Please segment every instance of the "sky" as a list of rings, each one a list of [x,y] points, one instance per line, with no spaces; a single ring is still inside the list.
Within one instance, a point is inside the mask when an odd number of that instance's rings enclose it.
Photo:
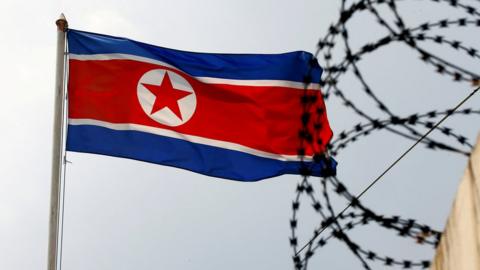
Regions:
[[[327,31],[330,24],[338,19],[339,2],[334,1],[234,0],[182,1],[26,1],[2,0],[0,12],[2,94],[0,101],[0,119],[4,125],[0,142],[0,269],[46,269],[55,69],[56,19],[64,12],[71,28],[126,37],[155,45],[189,51],[232,53],[277,53],[298,50],[314,52],[316,43]],[[292,269],[292,251],[289,245],[291,206],[300,177],[289,175],[254,183],[243,183],[212,178],[173,168],[124,159],[77,153],[67,153],[66,185],[62,269],[288,269]],[[363,198],[363,203],[380,213],[416,219],[440,231],[443,227],[467,159],[460,155],[429,150],[420,145]],[[392,110],[400,115],[451,108],[468,94],[472,86],[437,75],[434,68],[419,61],[419,56],[404,45],[396,44],[371,55],[359,64],[379,95]],[[339,178],[356,194],[413,143],[382,130],[360,140],[339,154]],[[351,236],[367,247],[401,259],[430,259],[434,252],[430,247],[417,246],[381,228],[373,226],[356,230]],[[426,1],[404,1],[399,7],[410,26],[447,17],[456,18],[466,15],[445,3]],[[333,241],[312,258],[309,268],[344,269],[360,269],[361,265],[342,244]],[[359,46],[382,35],[372,17],[361,15],[349,24],[352,44]],[[327,111],[335,134],[362,121],[333,97],[327,101]],[[444,123],[474,142],[480,128],[478,116],[452,117]],[[373,115],[383,116],[364,95],[352,75],[346,74],[340,82],[351,98]],[[300,243],[306,242],[320,218],[306,207],[300,211],[299,224]],[[426,47],[464,67],[478,70],[479,61],[457,55],[449,49],[428,42]],[[478,28],[456,30],[442,29],[442,34],[479,49]],[[468,101],[465,107],[479,108],[480,95]],[[335,209],[342,209],[347,202],[339,198],[333,198]],[[478,1],[462,0],[467,4],[479,6]],[[432,137],[452,142],[435,132]],[[383,269],[383,265],[374,265],[373,269]],[[320,186],[314,182],[317,193]]]

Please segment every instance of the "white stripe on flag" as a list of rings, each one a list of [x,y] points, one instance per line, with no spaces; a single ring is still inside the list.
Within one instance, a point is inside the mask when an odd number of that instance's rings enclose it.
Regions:
[[[241,85],[246,86],[264,86],[281,87],[285,87],[304,90],[304,83],[292,81],[284,80],[240,80],[219,78],[207,77],[192,77],[204,83],[209,84]],[[181,70],[167,63],[150,58],[127,54],[121,54],[117,53],[111,54],[73,54],[69,53],[69,58],[73,60],[87,61],[96,60],[100,61],[115,60],[130,60],[148,63],[168,67],[177,70],[181,71]],[[308,87],[309,90],[320,90],[320,85],[317,83],[311,83]]]
[[[300,161],[300,157],[296,155],[284,155],[271,153],[251,148],[240,144],[210,139],[192,135],[183,134],[170,130],[154,127],[136,124],[124,123],[113,123],[92,119],[71,119],[67,122],[71,125],[93,125],[121,131],[139,131],[182,140],[194,143],[202,144],[225,149],[237,151],[261,157],[283,161]],[[312,161],[312,157],[304,157],[304,161],[308,162]]]

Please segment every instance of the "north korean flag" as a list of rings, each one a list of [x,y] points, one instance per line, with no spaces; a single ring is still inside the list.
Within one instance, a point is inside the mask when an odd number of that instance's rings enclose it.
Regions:
[[[176,167],[215,177],[245,181],[254,181],[283,174],[297,174],[306,166],[312,174],[320,176],[335,169],[335,162],[312,157],[324,153],[332,134],[325,112],[307,125],[308,132],[302,122],[302,115],[325,109],[319,85],[322,70],[311,54],[301,51],[279,54],[220,54],[187,52],[159,47],[127,39],[68,29],[68,123],[67,150],[127,158]],[[301,145],[299,134],[301,130],[310,134],[309,143]],[[301,102],[306,95],[314,102],[308,106]],[[306,75],[312,80],[306,89],[303,81]],[[299,157],[299,147],[303,149]]]

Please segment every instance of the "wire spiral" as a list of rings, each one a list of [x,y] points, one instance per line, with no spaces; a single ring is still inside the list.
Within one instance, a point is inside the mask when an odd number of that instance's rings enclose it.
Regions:
[[[478,63],[480,56],[479,50],[465,43],[433,32],[459,28],[478,29],[480,25],[480,0],[473,0],[468,4],[459,0],[429,0],[415,1],[433,5],[443,5],[463,14],[460,18],[438,20],[431,22],[424,22],[409,28],[400,12],[398,6],[415,2],[411,0],[342,0],[338,21],[330,26],[326,35],[318,42],[315,57],[323,56],[321,62],[324,67],[324,74],[321,83],[326,101],[332,98],[340,100],[345,107],[364,120],[337,134],[328,145],[329,155],[336,156],[343,150],[364,137],[379,131],[387,131],[401,138],[415,141],[422,137],[425,129],[431,129],[438,118],[447,115],[462,116],[471,115],[480,116],[480,108],[469,108],[456,111],[449,109],[434,110],[429,112],[417,112],[406,115],[397,114],[381,99],[367,79],[359,63],[369,54],[376,53],[381,49],[397,43],[404,44],[418,55],[422,62],[440,75],[449,77],[456,82],[478,85],[480,81],[480,71],[466,68],[459,64],[439,56],[427,49],[427,45],[434,44],[451,50]],[[352,239],[349,233],[357,227],[375,224],[385,229],[396,232],[399,236],[411,239],[413,243],[436,247],[441,236],[440,232],[412,219],[405,219],[398,216],[385,216],[379,214],[359,201],[336,176],[317,178],[310,176],[308,167],[301,170],[302,178],[298,184],[292,206],[292,216],[290,222],[291,234],[289,239],[293,252],[293,263],[296,269],[307,269],[310,258],[333,239],[343,242],[360,262],[364,269],[371,269],[372,263],[380,263],[386,266],[396,266],[404,268],[427,268],[431,265],[429,260],[398,259],[363,247]],[[371,15],[388,34],[378,39],[364,44],[355,51],[350,38],[351,19],[360,14]],[[473,147],[465,135],[449,127],[442,126],[438,128],[444,140],[425,138],[421,143],[431,150],[446,151],[462,155],[469,155]],[[303,128],[299,133],[300,144],[299,155],[302,157],[303,149],[313,142],[315,135],[322,127],[319,119],[326,111],[322,108],[311,108],[315,103],[306,92],[301,101],[305,113],[302,117]],[[312,239],[302,252],[298,238],[298,212],[305,199],[322,219],[312,234]],[[343,76],[350,72],[360,84],[364,95],[373,101],[383,117],[375,117],[370,114],[350,97],[350,92],[339,86]],[[340,215],[334,211],[331,196],[338,196],[347,200],[354,210]],[[329,158],[321,152],[314,155],[316,161],[325,161]],[[318,192],[312,185],[318,181],[320,185]],[[304,80],[307,87],[310,82],[308,73]],[[344,49],[343,53],[337,53],[338,48]],[[314,126],[313,130],[308,129],[309,124]],[[327,227],[325,234],[319,235]],[[311,116],[312,110],[317,113]]]

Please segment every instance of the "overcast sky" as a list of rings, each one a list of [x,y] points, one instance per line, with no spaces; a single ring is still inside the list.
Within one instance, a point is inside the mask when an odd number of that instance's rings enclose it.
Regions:
[[[0,102],[0,119],[4,126],[0,142],[0,269],[46,269],[47,248],[56,33],[55,20],[64,11],[71,28],[121,36],[161,46],[192,51],[232,53],[277,53],[298,50],[314,51],[316,43],[338,17],[339,1],[289,1],[285,0],[131,1],[24,1],[2,0],[0,12],[2,95]],[[289,245],[291,206],[299,176],[284,176],[255,183],[243,183],[212,178],[173,168],[124,159],[86,154],[68,153],[66,187],[63,265],[64,270],[180,269],[292,269],[292,251]],[[467,159],[461,155],[432,151],[419,146],[364,197],[364,203],[381,214],[414,218],[439,230],[443,227]],[[437,76],[434,68],[419,61],[419,56],[404,45],[393,45],[368,57],[361,65],[368,79],[392,110],[402,116],[438,109],[443,110],[455,106],[473,88],[467,83],[453,83],[450,78]],[[352,192],[358,192],[413,143],[382,131],[359,141],[338,156],[340,178]],[[400,259],[429,259],[433,254],[432,248],[415,246],[409,241],[396,238],[394,234],[373,225],[354,232],[353,237],[366,247]],[[399,5],[410,26],[447,17],[458,18],[465,15],[446,4],[426,1],[403,1]],[[360,265],[343,244],[333,241],[311,260],[310,269],[359,269]],[[336,133],[363,121],[333,98],[327,104],[331,125]],[[382,35],[375,27],[375,19],[366,15],[352,21],[350,34],[354,44],[359,46]],[[478,116],[451,117],[445,124],[474,141],[480,128]],[[340,83],[354,101],[377,117],[382,117],[362,92],[352,76],[346,75]],[[313,211],[301,210],[299,223],[300,243],[304,243],[320,219]],[[465,30],[444,30],[443,35],[462,40],[470,46],[480,48],[478,27]],[[427,44],[428,48],[451,59],[461,66],[479,70],[479,61],[457,56],[450,50]],[[479,109],[480,94],[464,105]],[[345,200],[333,198],[336,209],[345,207]],[[432,135],[447,142],[454,142],[438,134]],[[463,1],[478,7],[478,1]],[[381,264],[373,269],[384,269]]]

